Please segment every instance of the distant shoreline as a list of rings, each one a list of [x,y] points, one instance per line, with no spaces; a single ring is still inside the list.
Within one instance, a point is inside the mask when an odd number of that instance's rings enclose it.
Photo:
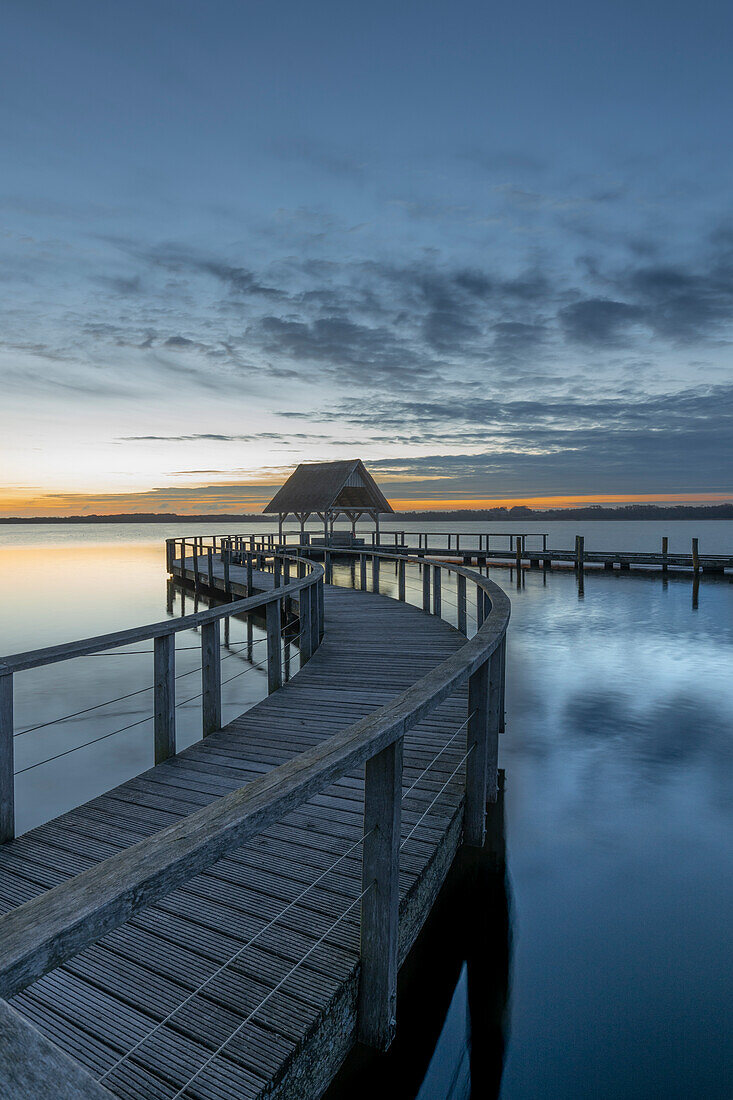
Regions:
[[[461,509],[441,511],[400,512],[393,516],[385,515],[383,522],[393,523],[406,522],[520,522],[581,520],[586,521],[715,520],[733,520],[733,502],[718,505],[702,506],[674,506],[634,505],[615,507],[594,506],[540,511],[522,507],[476,510]],[[252,514],[213,513],[192,515],[156,513],[130,513],[124,514],[53,517],[45,516],[0,518],[0,525],[59,524],[92,524],[251,523],[273,523],[277,517],[258,513]]]

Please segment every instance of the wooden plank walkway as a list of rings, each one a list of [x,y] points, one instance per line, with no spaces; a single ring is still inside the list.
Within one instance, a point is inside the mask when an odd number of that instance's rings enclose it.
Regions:
[[[10,1002],[49,1038],[89,1069],[113,1095],[166,1100],[178,1095],[206,1100],[269,1095],[306,1098],[318,1096],[352,1043],[356,1018],[361,872],[363,774],[345,776],[319,796],[25,990]],[[157,767],[0,848],[0,912],[10,909],[255,778],[381,706],[461,647],[465,639],[446,623],[411,606],[373,594],[327,586],[325,592],[326,635],[316,654],[288,684],[212,735]],[[400,858],[400,959],[406,954],[444,877],[460,838],[465,743],[466,693],[460,692],[443,704],[405,738],[402,832],[407,839]],[[347,851],[347,855],[306,894],[307,888]],[[213,1053],[236,1031],[236,1037],[209,1063]],[[241,582],[243,570],[233,567],[232,580]],[[204,1066],[188,1089],[187,1081]]]

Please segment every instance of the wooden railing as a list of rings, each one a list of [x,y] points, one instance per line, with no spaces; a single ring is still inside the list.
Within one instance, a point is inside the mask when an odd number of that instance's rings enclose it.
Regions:
[[[508,596],[491,580],[465,568],[377,550],[370,551],[372,586],[379,590],[379,563],[391,562],[398,574],[398,599],[406,599],[406,566],[415,564],[422,571],[423,609],[442,614],[442,576],[455,575],[457,622],[465,634],[469,608],[475,609],[477,631],[460,649],[384,707],[237,790],[14,909],[0,919],[0,997],[9,998],[33,982],[265,829],[358,767],[365,767],[365,781],[361,908],[361,959],[358,1035],[362,1042],[384,1050],[393,1038],[398,960],[399,904],[398,886],[402,796],[402,760],[405,735],[456,691],[468,685],[467,719],[452,736],[466,735],[463,817],[463,843],[480,847],[485,837],[486,804],[497,798],[498,735],[503,725],[506,635],[510,611]],[[309,565],[312,574],[271,592],[199,614],[198,622],[213,623],[233,610],[266,606],[286,594],[305,593],[322,580],[323,569]],[[70,645],[111,648],[122,638],[159,638],[190,625],[182,619]],[[264,552],[229,537],[211,544],[211,551],[246,570],[252,554]],[[41,661],[36,655],[16,655],[4,674],[71,655],[66,647],[53,647]],[[193,539],[168,547],[168,568],[185,569]],[[86,1091],[75,1078],[75,1095],[97,1097],[106,1093],[90,1075]],[[360,584],[367,588],[366,564],[359,569]],[[197,556],[210,553],[197,542]],[[468,601],[467,586],[474,588],[473,601]],[[167,670],[168,653],[159,662]],[[331,572],[326,551],[325,571]]]
[[[282,663],[281,658],[283,607],[297,597],[301,617],[301,662],[310,658],[322,638],[322,588],[324,571],[322,565],[300,558],[271,555],[270,565],[274,572],[275,585],[272,591],[250,596],[251,584],[247,597],[189,615],[81,640],[0,657],[0,842],[11,840],[15,834],[15,793],[13,700],[14,676],[20,672],[145,641],[153,641],[153,704],[154,756],[156,765],[176,753],[176,702],[175,635],[192,628],[201,630],[202,733],[204,737],[221,727],[220,623],[232,616],[250,615],[264,609],[267,626],[267,666],[269,691],[275,691],[282,684]],[[290,569],[297,569],[298,576],[291,580]]]

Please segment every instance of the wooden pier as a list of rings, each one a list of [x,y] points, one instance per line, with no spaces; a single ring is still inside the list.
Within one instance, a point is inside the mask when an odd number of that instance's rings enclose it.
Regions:
[[[439,559],[484,567],[493,564],[506,564],[521,568],[550,569],[556,565],[583,570],[603,569],[607,571],[639,569],[666,572],[671,570],[693,574],[722,574],[733,570],[733,554],[716,555],[700,551],[698,538],[692,538],[690,553],[668,552],[668,538],[663,537],[660,551],[586,550],[584,536],[575,536],[573,549],[548,547],[548,533],[506,532],[481,533],[388,531],[382,530],[381,535],[372,531],[369,538],[364,540],[350,539],[347,532],[335,531],[328,544],[333,552],[363,546],[366,553],[374,549],[390,550],[419,558]],[[271,534],[248,536],[247,543],[253,549],[284,547],[300,548],[303,553],[322,553],[324,540],[305,537],[295,532],[284,532],[278,536]]]
[[[3,806],[0,869],[0,1092],[3,1098],[151,1097],[155,1100],[320,1096],[356,1039],[382,1050],[393,1035],[397,970],[422,926],[459,845],[482,845],[487,805],[497,798],[498,735],[502,727],[508,598],[493,582],[461,566],[377,548],[355,558],[355,588],[333,586],[333,561],[325,546],[323,566],[295,550],[229,538],[169,542],[166,561],[171,575],[230,601],[183,618],[1,659],[0,664],[0,792]],[[156,767],[52,821],[14,839],[12,679],[28,669],[145,640],[154,642],[152,725]],[[220,623],[231,615],[265,618],[268,696],[222,729]],[[175,635],[195,625],[201,632],[202,741],[176,752]],[[283,627],[296,621],[301,669],[286,683],[283,672]],[[407,568],[421,572],[422,609],[405,602]],[[459,630],[442,620],[450,579]],[[380,594],[380,571],[396,579],[397,599]]]

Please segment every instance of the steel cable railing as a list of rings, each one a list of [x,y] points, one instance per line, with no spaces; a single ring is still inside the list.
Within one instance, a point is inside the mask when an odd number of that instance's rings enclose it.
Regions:
[[[199,995],[221,974],[226,970],[268,931],[299,904],[318,884],[322,882],[346,859],[355,852],[375,830],[365,833],[322,872],[303,890],[261,928],[255,935],[251,937],[222,963],[172,1010],[142,1037],[97,1080],[101,1083],[174,1018],[194,998]],[[264,999],[249,1017],[238,1026],[243,1027],[265,1002]],[[299,967],[307,956],[307,953],[286,976],[284,981]],[[276,987],[269,992],[267,1000],[275,991]],[[327,931],[326,936],[331,932],[335,924]],[[228,1042],[236,1032],[229,1035]],[[363,899],[363,892],[357,900]],[[192,1082],[192,1077],[185,1087]],[[312,946],[318,946],[318,942]]]

